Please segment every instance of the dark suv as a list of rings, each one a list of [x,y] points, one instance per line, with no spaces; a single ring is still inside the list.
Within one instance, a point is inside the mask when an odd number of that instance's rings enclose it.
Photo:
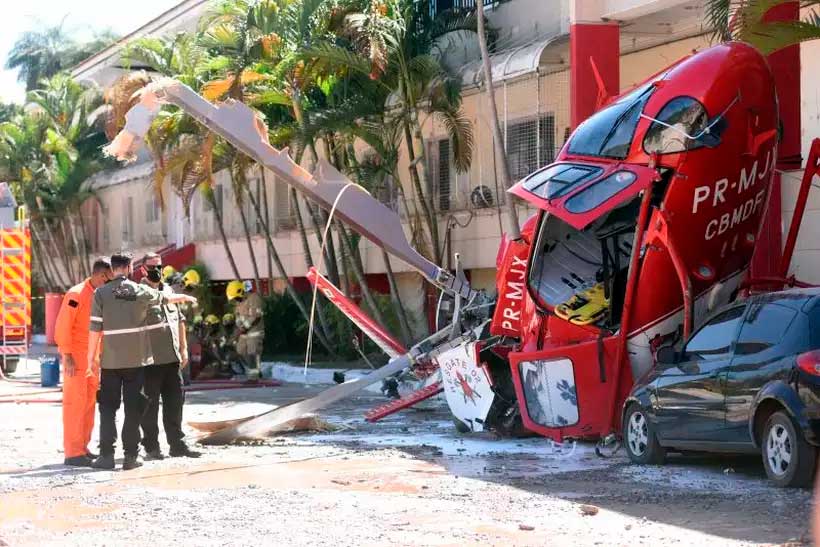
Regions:
[[[681,352],[669,347],[660,348],[656,356],[656,367],[637,382],[625,403],[623,417],[623,439],[628,455],[633,462],[658,464],[664,461],[666,450],[684,450],[761,453],[767,476],[779,486],[804,486],[810,484],[814,473],[817,446],[820,442],[820,289],[795,289],[753,296],[725,307],[713,316],[686,341]]]

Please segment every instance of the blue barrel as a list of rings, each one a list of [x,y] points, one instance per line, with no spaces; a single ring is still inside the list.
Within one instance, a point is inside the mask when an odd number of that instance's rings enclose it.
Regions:
[[[41,387],[54,387],[58,385],[60,380],[60,371],[59,358],[55,357],[41,361]]]

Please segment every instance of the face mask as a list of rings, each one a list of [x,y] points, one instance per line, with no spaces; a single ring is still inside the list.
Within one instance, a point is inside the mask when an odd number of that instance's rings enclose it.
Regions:
[[[152,282],[157,283],[161,281],[161,271],[159,267],[152,267],[147,267],[147,276],[148,280]]]

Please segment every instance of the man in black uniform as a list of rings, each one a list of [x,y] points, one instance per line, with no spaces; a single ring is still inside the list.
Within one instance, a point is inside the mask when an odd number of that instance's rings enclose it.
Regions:
[[[128,254],[120,253],[111,256],[111,265],[114,279],[95,291],[92,305],[89,340],[88,375],[97,374],[100,378],[100,389],[98,395],[100,418],[100,456],[92,463],[93,467],[101,469],[111,469],[115,467],[116,416],[120,403],[124,403],[125,414],[122,430],[122,440],[125,457],[123,464],[123,470],[133,469],[142,465],[138,457],[140,435],[139,426],[146,407],[146,399],[144,393],[144,367],[153,363],[148,334],[155,327],[147,324],[147,315],[152,306],[187,302],[196,303],[196,299],[187,295],[167,295],[150,287],[138,284],[128,279],[132,271],[132,258]],[[101,358],[97,358],[99,348],[102,343]]]
[[[149,400],[142,422],[143,437],[142,441],[146,454],[146,460],[164,460],[159,444],[158,414],[160,397],[163,405],[162,415],[166,439],[169,446],[169,454],[173,457],[200,457],[200,453],[192,450],[185,444],[182,423],[184,398],[182,372],[188,363],[188,355],[185,318],[177,304],[158,304],[151,307],[148,314],[148,326],[154,327],[149,332],[154,364],[145,367],[145,393]],[[142,284],[149,286],[168,296],[175,294],[172,288],[162,281],[162,259],[157,253],[149,253],[143,260],[146,275],[142,280]]]

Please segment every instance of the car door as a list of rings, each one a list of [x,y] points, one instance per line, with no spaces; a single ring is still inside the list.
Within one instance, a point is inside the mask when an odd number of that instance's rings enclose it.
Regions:
[[[781,343],[797,319],[799,312],[794,308],[774,303],[758,303],[754,302],[749,304],[747,313],[739,333],[731,366],[725,371],[726,403],[727,441],[740,443],[751,442],[748,425],[752,402],[759,389],[770,381],[787,375],[793,363],[793,352],[788,353]]]
[[[659,436],[665,440],[716,441],[725,428],[725,406],[722,374],[731,363],[733,344],[741,322],[745,306],[739,305],[722,312],[711,319],[690,338],[675,363],[667,366],[656,381],[656,406],[655,410]]]

